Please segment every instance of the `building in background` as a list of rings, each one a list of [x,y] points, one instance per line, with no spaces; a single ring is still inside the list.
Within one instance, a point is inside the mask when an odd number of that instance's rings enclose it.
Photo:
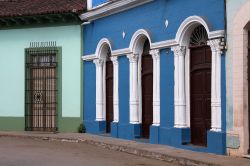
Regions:
[[[227,55],[226,67],[227,75],[227,125],[228,135],[227,140],[228,154],[240,156],[245,155],[250,153],[250,139],[249,135],[250,131],[250,101],[250,90],[249,86],[250,68],[250,41],[250,12],[250,2],[247,0],[240,0],[236,1],[232,0],[227,0]]]
[[[52,1],[46,0],[41,1],[39,0],[29,1],[24,0],[20,1],[0,1],[0,79],[0,130],[23,131],[23,130],[34,131],[56,131],[63,132],[65,131],[76,132],[82,120],[81,89],[82,85],[81,80],[81,60],[82,50],[81,39],[82,33],[81,26],[81,22],[78,15],[84,11],[87,7],[86,1],[82,0],[77,0],[73,1],[67,0],[56,0]]]
[[[226,154],[226,88],[225,55],[223,44],[225,31],[225,5],[224,0],[187,0],[184,5],[182,0],[134,0],[128,1],[124,0],[108,1],[100,3],[102,1],[89,0],[88,11],[80,16],[85,23],[84,32],[84,54],[82,58],[84,62],[84,78],[83,89],[84,121],[87,133],[102,134],[109,134],[113,137],[142,141],[158,144],[164,144],[185,149],[220,154]]]

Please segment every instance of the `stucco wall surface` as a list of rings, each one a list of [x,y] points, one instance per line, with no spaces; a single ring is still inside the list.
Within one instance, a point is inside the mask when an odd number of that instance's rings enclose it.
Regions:
[[[56,41],[58,47],[62,47],[62,65],[62,76],[62,117],[80,117],[81,79],[81,63],[80,59],[81,53],[81,30],[79,25],[72,25],[70,26],[45,27],[35,28],[28,28],[16,29],[0,30],[0,79],[1,77],[0,86],[0,117],[24,117],[25,109],[25,48],[29,48],[30,42],[39,42]]]

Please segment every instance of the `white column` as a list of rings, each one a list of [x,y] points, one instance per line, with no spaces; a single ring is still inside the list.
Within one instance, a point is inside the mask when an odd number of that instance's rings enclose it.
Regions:
[[[150,53],[152,55],[153,61],[153,126],[159,126],[160,124],[160,53],[158,49],[154,49],[156,50],[151,50]]]
[[[130,123],[133,124],[138,124],[139,122],[139,117],[138,100],[138,66],[138,55],[134,54],[130,54],[126,56],[129,58],[130,66]]]
[[[118,58],[116,57],[111,57],[111,59],[113,63],[113,110],[114,112],[113,117],[114,115],[113,120],[113,122],[119,122],[119,87],[118,89],[119,83],[119,78],[118,71],[119,67]]]
[[[175,67],[174,76],[175,84],[174,89],[175,95],[174,99],[176,100],[174,101],[175,107],[175,115],[174,121],[175,119],[174,126],[174,127],[179,128],[185,128],[187,127],[186,108],[186,104],[185,85],[185,55],[186,51],[185,47],[181,46],[175,46],[170,49],[174,52],[174,61]]]
[[[102,72],[103,68],[104,60],[100,59],[95,59],[94,62],[96,66],[96,121],[102,121],[106,119],[104,119],[103,108],[103,103],[104,105],[103,96],[103,70]]]
[[[90,10],[92,9],[92,0],[87,0],[87,9]]]
[[[220,132],[221,130],[221,53],[222,55],[221,46],[221,39],[214,39],[208,41],[208,45],[211,47],[212,53],[212,66],[211,85],[211,112],[212,116],[211,123],[211,130],[214,131]]]

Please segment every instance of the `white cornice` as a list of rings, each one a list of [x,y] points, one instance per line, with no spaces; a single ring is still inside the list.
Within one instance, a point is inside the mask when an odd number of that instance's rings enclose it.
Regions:
[[[164,41],[153,43],[151,45],[151,49],[161,49],[171,47],[179,44],[174,40],[166,40]]]
[[[132,51],[128,48],[124,48],[126,49],[121,49],[112,51],[112,56],[117,56],[126,55],[130,53],[132,53]]]
[[[209,33],[209,39],[219,38],[223,38],[225,34],[225,31],[223,30],[216,30],[218,31],[213,31]]]
[[[180,43],[178,43],[176,39],[170,39],[172,40],[168,40],[152,43],[151,44],[151,49],[158,49],[171,48],[169,47],[180,45]],[[134,51],[130,48],[122,48],[124,49],[120,49],[111,51],[112,56],[122,56],[127,55],[133,52]],[[224,30],[216,30],[218,31],[213,31],[209,33],[209,39],[219,38],[223,38],[224,36]],[[93,55],[86,55],[82,56],[82,60],[87,61],[91,61],[98,58],[95,54],[91,54]]]
[[[143,4],[153,1],[154,0],[121,0],[119,1],[108,3],[100,8],[93,9],[88,12],[84,13],[80,15],[81,20],[85,21],[86,20],[90,21],[94,20],[110,15],[123,11],[130,9]]]
[[[91,61],[95,59],[96,59],[98,58],[94,55],[96,54],[91,54],[93,55],[88,55],[82,56],[82,60],[85,61]]]

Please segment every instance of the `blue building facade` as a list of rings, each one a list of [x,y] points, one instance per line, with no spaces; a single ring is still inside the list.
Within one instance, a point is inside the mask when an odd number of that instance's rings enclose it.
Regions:
[[[180,0],[141,0],[128,1],[121,0],[119,1],[107,2],[102,6],[81,15],[81,19],[87,22],[84,28],[84,54],[82,58],[84,65],[84,100],[84,122],[87,133],[98,134],[110,133],[111,137],[133,140],[148,139],[150,143],[170,145],[174,147],[218,154],[226,154],[226,92],[225,69],[225,55],[223,50],[224,32],[225,27],[224,4],[224,0],[188,0],[184,2]],[[98,4],[99,2],[93,0],[92,4]],[[112,80],[107,76],[112,74]],[[150,56],[152,60],[145,58]]]

